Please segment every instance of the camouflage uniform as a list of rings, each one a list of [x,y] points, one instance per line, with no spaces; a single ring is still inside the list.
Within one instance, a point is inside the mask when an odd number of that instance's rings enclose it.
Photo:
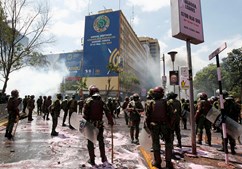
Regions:
[[[125,122],[127,126],[128,124],[128,122],[129,118],[128,113],[126,109],[129,103],[129,98],[127,97],[126,96],[125,101],[122,106],[123,112],[124,110]]]
[[[8,123],[6,129],[5,138],[6,136],[9,140],[13,137],[12,132],[14,125],[14,124],[16,121],[17,117],[19,117],[19,112],[18,105],[20,104],[21,100],[18,99],[18,91],[16,96],[14,93],[14,95],[10,94],[12,95],[8,101],[7,106],[7,110],[9,115],[8,118]],[[14,90],[11,92],[15,92],[18,90]]]
[[[73,95],[71,101],[70,99],[68,103],[69,117],[69,127],[70,129],[74,129],[73,125],[72,127],[70,123],[71,116],[73,112],[77,112],[77,100],[75,99],[75,95]]]
[[[41,115],[42,111],[42,103],[43,101],[42,96],[38,96],[40,97],[37,99],[37,111],[38,115]]]
[[[234,100],[231,96],[225,98],[224,109],[225,115],[229,117],[235,121],[238,122],[238,116],[240,112],[240,111],[237,106]],[[229,140],[231,150],[231,154],[236,154],[235,149],[236,141],[231,135],[227,135],[227,137],[225,141],[225,142],[227,145]],[[224,139],[221,139],[223,140],[222,142],[223,147],[224,145]],[[223,134],[221,131],[222,137],[223,138]],[[225,148],[221,149],[224,150],[224,149]],[[226,151],[228,151],[227,149]]]
[[[212,106],[209,101],[205,98],[202,98],[202,99],[198,101],[197,106],[197,110],[195,116],[195,117],[197,124],[197,131],[198,139],[197,143],[200,144],[202,144],[202,140],[203,130],[205,128],[207,139],[207,143],[210,147],[211,145],[211,122],[205,118],[208,112],[211,108]]]
[[[182,147],[181,142],[181,135],[180,126],[181,110],[181,105],[180,101],[176,99],[177,95],[178,94],[176,94],[172,92],[168,94],[168,98],[166,99],[171,99],[172,101],[172,106],[175,113],[174,116],[175,114],[174,118],[175,118],[174,124],[175,122],[174,126],[173,139],[174,141],[174,132],[176,133],[176,137],[177,137],[178,144],[177,146],[181,148]]]
[[[66,96],[64,101],[62,101],[61,106],[61,108],[64,112],[62,126],[66,126],[65,122],[66,120],[66,118],[68,114],[68,96]]]
[[[45,102],[44,101],[45,113],[43,118],[45,119],[46,116],[46,120],[49,120],[49,108],[52,104],[51,96],[48,96]]]
[[[35,107],[35,104],[34,95],[31,95],[30,99],[28,101],[27,107],[29,111],[28,114],[28,120],[29,122],[33,120],[32,115],[33,111]]]
[[[107,106],[101,98],[99,94],[97,92],[96,94],[90,93],[91,97],[89,97],[85,100],[84,105],[84,110],[83,108],[84,115],[83,117],[89,122],[99,129],[99,132],[97,136],[97,139],[99,143],[99,146],[100,154],[102,162],[106,162],[107,160],[107,158],[105,154],[105,148],[103,132],[104,132],[103,119],[103,112],[105,112],[105,114],[108,120],[109,124],[113,125],[113,119],[111,114]],[[88,147],[89,157],[90,157],[89,162],[90,164],[95,165],[95,159],[94,144],[89,140],[88,139],[87,149]],[[94,88],[93,86],[92,89]]]
[[[28,97],[27,94],[23,100],[23,113],[27,113],[25,112],[26,110],[28,101]]]
[[[152,145],[154,157],[154,162],[153,160],[152,165],[158,168],[161,168],[160,144],[160,136],[165,142],[165,151],[166,167],[170,169],[171,168],[173,168],[171,161],[173,145],[172,132],[172,128],[174,128],[174,117],[172,105],[172,100],[167,101],[166,99],[162,99],[163,95],[164,94],[161,94],[157,96],[156,89],[155,87],[154,92],[154,100],[151,100],[147,102],[146,114],[147,118],[146,119],[146,123],[151,133],[152,139]],[[160,86],[159,88],[163,90]]]
[[[53,136],[57,136],[58,134],[58,132],[56,132],[56,128],[58,123],[58,117],[60,113],[61,107],[61,101],[62,97],[61,94],[57,94],[57,100],[55,101],[54,102],[51,106],[50,108],[52,119],[52,130],[51,135]]]
[[[139,128],[141,117],[140,112],[143,112],[144,110],[143,106],[140,101],[138,94],[136,97],[134,93],[133,99],[134,97],[134,100],[130,101],[127,107],[128,107],[127,109],[129,112],[129,120],[130,132],[131,142],[134,143],[139,143]],[[135,141],[134,139],[135,137]]]

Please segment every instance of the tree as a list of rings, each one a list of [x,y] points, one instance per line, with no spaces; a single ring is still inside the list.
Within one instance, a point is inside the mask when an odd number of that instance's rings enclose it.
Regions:
[[[3,84],[2,93],[5,93],[10,74],[15,71],[27,66],[33,66],[37,65],[42,66],[47,64],[48,62],[45,56],[38,52],[41,46],[53,42],[53,39],[50,35],[46,40],[44,37],[44,33],[46,33],[47,27],[50,20],[49,11],[47,5],[41,4],[37,4],[34,0],[36,7],[33,6],[25,0],[1,0],[0,7],[0,43],[0,69],[2,77]],[[26,15],[25,12],[27,11],[31,12]],[[29,8],[26,10],[27,6]]]
[[[196,74],[194,78],[194,87],[198,90],[199,94],[201,92],[206,92],[208,96],[213,96],[215,92],[218,87],[217,74],[217,68],[215,64],[209,64],[208,66],[203,68],[203,69],[196,73]]]
[[[87,77],[83,77],[85,78],[81,78],[79,81],[75,82],[77,83],[72,86],[76,88],[76,92],[79,92],[79,95],[82,96],[83,96],[83,89],[88,89],[87,82],[86,84],[87,80]]]
[[[239,97],[242,96],[242,48],[238,48],[240,49],[233,49],[232,52],[228,53],[228,57],[222,59],[222,63],[220,64],[222,73],[222,89],[227,90],[231,95],[232,93],[235,97]],[[194,86],[198,91],[199,92],[206,92],[209,96],[214,95],[216,89],[218,89],[217,70],[216,71],[217,67],[215,64],[211,64],[206,67],[205,67],[195,75],[194,80]]]
[[[228,53],[228,57],[222,59],[223,63],[223,68],[227,73],[225,77],[228,90],[232,94],[236,97],[242,97],[242,48],[238,48],[240,49],[234,49],[230,52]]]

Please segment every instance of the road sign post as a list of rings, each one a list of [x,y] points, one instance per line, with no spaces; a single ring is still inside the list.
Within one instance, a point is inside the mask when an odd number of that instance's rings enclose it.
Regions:
[[[227,46],[227,45],[225,42],[223,45],[218,48],[213,52],[209,55],[209,60],[210,60],[216,56],[217,72],[219,88],[219,90],[220,96],[219,94],[220,100],[220,107],[222,118],[222,128],[223,142],[223,146],[225,154],[225,163],[228,164],[228,148],[226,143],[227,137],[226,127],[225,118],[224,104],[223,100],[222,85],[221,78],[222,80],[221,74],[221,70],[219,60],[219,53],[223,51]]]

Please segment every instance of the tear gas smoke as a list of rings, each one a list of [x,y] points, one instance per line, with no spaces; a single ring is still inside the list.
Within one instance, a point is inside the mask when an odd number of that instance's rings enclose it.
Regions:
[[[58,57],[54,57],[56,58],[50,60],[50,64],[48,67],[44,68],[36,68],[30,67],[22,68],[21,70],[11,73],[10,76],[6,92],[8,94],[10,94],[11,90],[16,89],[20,92],[19,93],[20,97],[24,97],[26,95],[35,95],[35,97],[47,95],[48,96],[53,96],[58,92],[60,91],[60,85],[63,80],[63,79],[69,72],[64,62],[60,61],[57,61]]]

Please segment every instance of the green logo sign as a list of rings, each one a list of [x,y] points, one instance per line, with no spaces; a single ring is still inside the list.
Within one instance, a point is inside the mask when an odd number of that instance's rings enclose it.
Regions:
[[[110,21],[108,17],[104,15],[100,15],[102,16],[99,16],[94,20],[93,27],[96,32],[103,32],[107,30],[110,24]]]

